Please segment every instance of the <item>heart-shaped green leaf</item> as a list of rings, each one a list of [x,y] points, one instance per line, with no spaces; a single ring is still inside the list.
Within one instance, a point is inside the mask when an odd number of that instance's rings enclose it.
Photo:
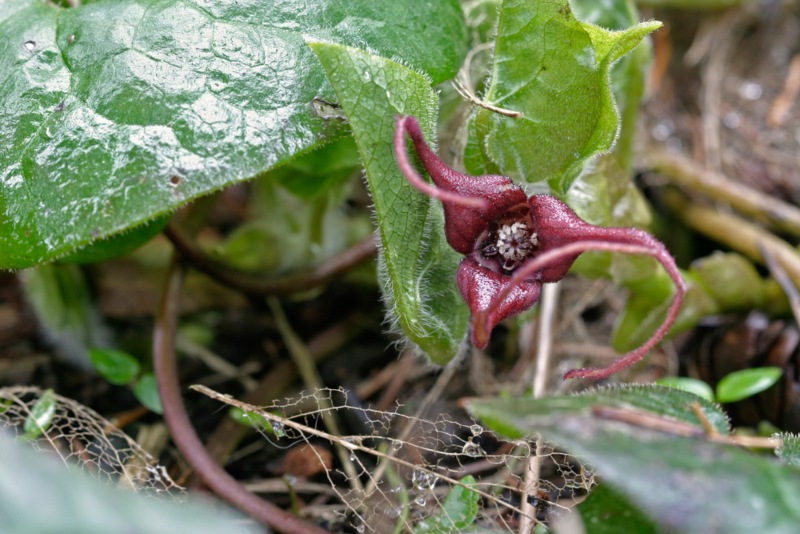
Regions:
[[[480,109],[473,115],[465,161],[472,174],[497,173],[532,182],[546,180],[557,194],[564,194],[589,158],[612,147],[618,129],[619,119],[609,82],[609,71],[614,62],[628,52],[648,34],[660,26],[659,22],[645,22],[621,31],[610,31],[575,19],[566,0],[506,0],[502,6],[495,44],[491,83],[483,100],[497,107],[522,113],[522,117],[512,118],[487,109]]]
[[[319,64],[304,42],[306,35],[369,49],[389,57],[397,57],[440,82],[455,74],[465,50],[465,29],[457,0],[420,3],[415,0],[321,0],[312,4],[299,0],[265,4],[257,1],[145,0],[99,1],[69,10],[36,0],[15,0],[0,7],[0,142],[0,268],[21,268],[62,256],[94,240],[137,226],[194,198],[261,173],[340,134],[343,122],[319,110],[335,98]]]
[[[398,63],[355,49],[327,43],[311,42],[310,46],[316,53],[325,69],[352,130],[365,167],[374,205],[382,246],[380,255],[385,292],[392,307],[391,312],[407,336],[437,363],[446,363],[456,354],[467,330],[469,315],[455,284],[455,273],[460,257],[443,239],[443,213],[438,203],[413,189],[400,172],[392,151],[395,114],[405,114],[417,117],[428,139],[434,139],[437,97],[424,76]]]

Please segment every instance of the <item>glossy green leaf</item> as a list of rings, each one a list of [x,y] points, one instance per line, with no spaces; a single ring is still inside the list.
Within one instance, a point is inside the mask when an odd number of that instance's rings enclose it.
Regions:
[[[53,389],[46,389],[33,406],[30,413],[23,423],[23,433],[20,439],[27,440],[33,440],[38,438],[50,427],[57,408],[57,402]]]
[[[539,424],[556,424],[563,417],[572,415],[591,418],[593,409],[605,407],[634,410],[694,425],[701,431],[703,427],[692,407],[694,403],[698,403],[706,418],[720,434],[726,434],[731,431],[726,415],[718,405],[688,392],[672,388],[652,385],[636,385],[590,390],[583,394],[568,396],[554,396],[538,399],[527,397],[516,397],[481,399],[470,400],[466,405],[471,415],[487,423],[493,429],[509,437],[520,438],[530,434],[531,430]]]
[[[714,393],[711,387],[705,382],[701,380],[684,377],[667,377],[656,380],[656,384],[667,387],[671,387],[692,393],[710,401],[715,401]]]
[[[134,385],[133,390],[134,395],[141,404],[153,412],[159,414],[163,413],[163,408],[161,403],[155,376],[151,373],[147,373],[139,378]]]
[[[456,354],[467,330],[469,313],[455,285],[455,274],[460,256],[448,246],[443,237],[443,213],[439,204],[413,189],[399,171],[392,150],[395,114],[405,114],[417,117],[427,138],[433,141],[437,98],[424,76],[397,63],[359,50],[327,43],[313,42],[309,44],[317,54],[326,71],[351,128],[365,166],[382,245],[380,259],[385,292],[392,307],[390,311],[406,335],[437,363],[446,363]]]
[[[716,397],[719,402],[726,403],[736,402],[757,394],[769,388],[779,380],[783,372],[781,368],[775,367],[764,367],[760,368],[753,368],[736,371],[727,375],[720,380],[716,388]]]
[[[774,434],[773,439],[780,440],[781,445],[775,449],[776,456],[784,463],[791,466],[800,468],[800,435],[789,433]]]
[[[211,504],[208,499],[189,496],[179,503],[168,498],[160,499],[133,493],[90,478],[75,469],[68,469],[62,464],[0,434],[0,513],[3,534],[32,534],[78,533],[85,534],[133,533],[164,534],[186,532],[197,534],[262,534],[265,530],[219,503]]]
[[[579,505],[576,510],[583,522],[584,529],[587,534],[617,534],[621,532],[628,534],[656,534],[658,530],[655,524],[639,510],[625,497],[602,482],[598,486],[594,487],[586,500]]]
[[[35,0],[16,1],[0,10],[0,136],[4,149],[0,154],[0,268],[21,268],[62,256],[90,242],[132,228],[206,193],[255,176],[342,133],[342,122],[322,112],[314,103],[335,101],[321,67],[302,39],[306,36],[367,48],[389,57],[397,57],[440,82],[454,75],[465,52],[466,37],[459,3],[455,0],[420,3],[415,0],[321,0],[312,6],[300,0],[268,4],[256,1],[150,0],[99,1],[69,10]]]
[[[609,71],[614,62],[635,47],[646,35],[660,26],[659,22],[647,22],[616,32],[578,21],[573,15],[566,0],[506,0],[502,6],[495,45],[491,84],[484,98],[490,104],[522,113],[524,117],[510,118],[482,108],[473,115],[470,131],[473,138],[468,144],[465,162],[472,173],[493,172],[528,181],[548,180],[551,188],[559,194],[565,193],[588,159],[611,148],[618,131],[619,119],[609,83]]]
[[[658,531],[690,533],[724,532],[728,533],[793,532],[800,521],[800,470],[780,464],[775,460],[733,446],[714,443],[698,438],[687,438],[591,411],[584,408],[559,405],[568,401],[559,396],[557,401],[547,398],[526,402],[527,413],[515,406],[508,407],[505,416],[497,400],[478,400],[468,403],[468,410],[480,418],[487,427],[513,438],[537,433],[590,465],[602,480],[624,496],[656,524]],[[666,388],[653,388],[653,400],[659,391]],[[559,411],[555,414],[549,412],[554,408]]]
[[[475,479],[471,474],[460,480],[469,487],[454,486],[447,495],[441,509],[434,515],[429,517],[417,524],[414,530],[414,534],[456,534],[472,526],[478,516],[480,495],[468,488],[475,485]]]
[[[124,385],[133,381],[139,374],[141,367],[138,360],[128,353],[114,349],[89,349],[89,355],[90,359],[95,369],[107,380],[111,383],[117,385]]]

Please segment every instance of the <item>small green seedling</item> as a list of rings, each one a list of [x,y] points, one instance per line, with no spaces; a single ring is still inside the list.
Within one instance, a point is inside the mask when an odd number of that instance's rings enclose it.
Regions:
[[[162,407],[158,393],[156,381],[153,373],[142,373],[141,366],[138,359],[126,352],[114,349],[95,349],[89,351],[90,360],[96,371],[112,384],[122,386],[131,386],[134,394],[139,402],[153,412],[162,414]]]
[[[706,382],[696,379],[681,377],[670,377],[661,379],[655,382],[660,385],[681,389],[695,394],[706,399],[724,404],[736,402],[750,397],[767,390],[779,380],[782,374],[782,369],[775,367],[762,367],[736,371],[725,376],[718,384],[715,392]]]

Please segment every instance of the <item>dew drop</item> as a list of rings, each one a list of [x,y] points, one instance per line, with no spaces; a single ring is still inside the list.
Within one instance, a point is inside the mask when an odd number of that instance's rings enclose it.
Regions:
[[[483,433],[483,427],[477,424],[475,424],[470,426],[470,430],[473,436],[478,436]]]
[[[412,482],[415,487],[420,490],[432,489],[435,487],[437,480],[435,474],[417,470],[412,473]]]
[[[360,524],[356,526],[355,529],[359,534],[363,534],[365,531],[365,526],[364,524]]]
[[[25,42],[23,46],[29,51],[33,51],[36,47],[36,42],[32,40],[29,40]]]
[[[403,446],[403,442],[398,440],[394,440],[396,441],[393,441],[391,446],[392,450],[396,451],[401,449]]]
[[[421,507],[425,506],[427,502],[426,498],[424,496],[420,495],[414,501],[415,504]]]
[[[363,74],[364,80],[368,82],[371,80],[371,75],[369,71],[364,71]]]
[[[353,462],[356,460],[356,454],[353,452],[352,451],[349,457],[349,459],[352,463]]]
[[[297,479],[295,476],[289,475],[285,475],[284,478],[285,483],[289,486],[293,486],[297,483]]]

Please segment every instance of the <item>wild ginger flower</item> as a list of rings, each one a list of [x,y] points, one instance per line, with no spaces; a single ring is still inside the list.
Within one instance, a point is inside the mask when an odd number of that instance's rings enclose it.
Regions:
[[[422,192],[442,202],[445,215],[445,236],[451,247],[465,256],[458,268],[457,285],[471,312],[471,341],[477,348],[486,348],[493,328],[501,321],[528,309],[539,300],[543,283],[552,283],[561,280],[577,257],[584,251],[607,251],[649,255],[659,261],[675,284],[677,289],[664,322],[644,344],[604,368],[571,370],[564,377],[602,379],[638,361],[664,337],[677,317],[685,291],[685,284],[672,257],[662,243],[644,231],[632,228],[610,228],[595,226],[583,221],[565,204],[551,195],[527,195],[507,177],[492,175],[475,177],[459,173],[442,162],[427,144],[416,119],[407,115],[396,118],[394,150],[399,167],[408,181]],[[408,159],[405,137],[406,132],[411,139],[420,160],[435,186],[422,179]]]

